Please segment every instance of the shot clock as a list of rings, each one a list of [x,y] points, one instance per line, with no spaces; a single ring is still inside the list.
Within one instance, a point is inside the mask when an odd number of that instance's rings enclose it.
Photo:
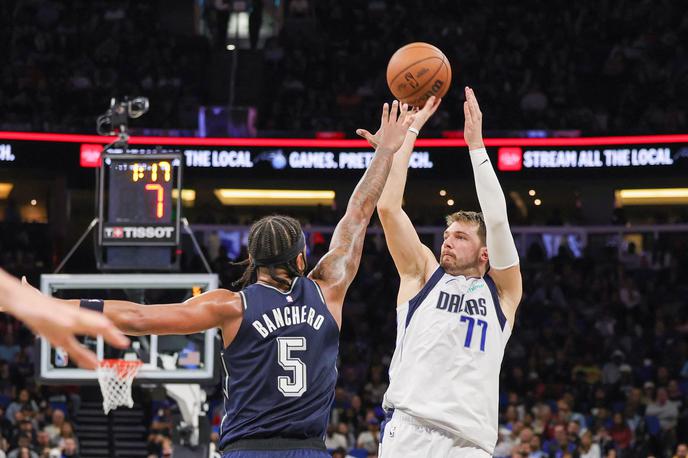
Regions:
[[[173,246],[179,243],[179,199],[173,200],[173,190],[178,196],[181,180],[181,155],[168,154],[134,155],[130,154],[104,154],[100,182],[101,191],[100,216],[101,225],[100,234],[100,245],[105,246]]]

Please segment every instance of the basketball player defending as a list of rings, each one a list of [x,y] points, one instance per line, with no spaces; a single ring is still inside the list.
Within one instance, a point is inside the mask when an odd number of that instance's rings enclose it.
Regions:
[[[504,351],[522,293],[522,286],[518,255],[508,223],[505,198],[484,146],[482,136],[482,115],[473,90],[466,88],[464,137],[468,145],[481,213],[461,211],[448,216],[439,263],[431,250],[422,244],[409,218],[401,208],[409,160],[416,134],[410,131],[401,150],[395,157],[392,171],[378,205],[378,210],[388,246],[400,276],[397,312],[398,325],[396,347],[390,368],[390,384],[383,400],[388,419],[382,434],[380,457],[385,458],[430,457],[491,457],[497,440],[499,374]]]
[[[225,347],[222,356],[226,374],[223,384],[226,411],[220,427],[220,445],[224,458],[312,458],[329,457],[324,442],[337,376],[336,363],[343,302],[348,288],[358,270],[367,226],[384,187],[396,152],[403,142],[412,120],[409,112],[395,101],[391,107],[384,105],[382,117],[382,134],[373,159],[349,200],[346,212],[334,231],[328,252],[305,278],[307,268],[304,236],[299,221],[283,216],[266,216],[251,227],[248,240],[249,266],[241,281],[249,284],[255,276],[258,280],[238,293],[220,289],[206,293],[180,304],[144,306],[130,302],[110,300],[91,300],[73,301],[84,307],[101,311],[128,335],[192,334],[216,327],[221,329]]]
[[[43,295],[33,289],[24,287],[17,279],[0,269],[0,312],[8,313],[24,323],[36,333],[49,340],[54,346],[58,346],[66,350],[78,365],[86,369],[95,369],[97,365],[97,359],[95,354],[79,344],[74,335],[102,336],[110,344],[123,349],[129,344],[129,340],[106,318],[99,314],[93,312],[79,313],[71,307],[61,303],[54,299]]]

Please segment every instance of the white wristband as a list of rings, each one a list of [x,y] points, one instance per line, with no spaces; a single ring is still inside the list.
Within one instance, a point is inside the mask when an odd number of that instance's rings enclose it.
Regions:
[[[484,147],[480,147],[469,151],[470,154],[487,154],[486,148]]]
[[[414,133],[417,137],[419,134],[419,130],[413,127],[409,127],[408,130],[408,131]]]

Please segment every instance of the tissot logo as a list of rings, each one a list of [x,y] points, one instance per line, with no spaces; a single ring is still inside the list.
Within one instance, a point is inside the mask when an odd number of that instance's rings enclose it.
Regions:
[[[123,227],[104,227],[104,235],[106,239],[168,239],[172,237],[175,229],[174,226],[127,226]]]
[[[503,171],[518,171],[522,169],[523,163],[523,152],[521,147],[501,147],[498,151],[498,170]]]
[[[122,227],[113,227],[115,228],[111,228],[112,234],[112,238],[123,238],[124,236],[124,232]]]

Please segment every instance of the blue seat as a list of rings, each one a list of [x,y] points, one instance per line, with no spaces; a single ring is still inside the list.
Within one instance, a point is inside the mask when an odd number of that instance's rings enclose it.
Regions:
[[[347,453],[352,456],[356,458],[367,458],[368,456],[368,452],[366,449],[356,448],[357,449],[352,449]]]
[[[684,380],[679,383],[679,387],[681,391],[681,392],[684,396],[688,395],[688,379],[687,379],[685,380]]]
[[[656,437],[660,435],[661,429],[660,423],[658,417],[654,416],[645,416],[645,424],[647,432],[651,435]]]
[[[61,410],[65,415],[65,417],[68,417],[68,413],[69,413],[68,409],[67,404],[66,402],[56,401],[50,401],[50,406],[51,406],[53,410]]]
[[[624,412],[625,408],[625,401],[617,401],[613,403],[612,411],[615,413],[620,413]]]
[[[4,407],[5,408],[11,403],[12,399],[10,396],[0,394],[0,405]]]

